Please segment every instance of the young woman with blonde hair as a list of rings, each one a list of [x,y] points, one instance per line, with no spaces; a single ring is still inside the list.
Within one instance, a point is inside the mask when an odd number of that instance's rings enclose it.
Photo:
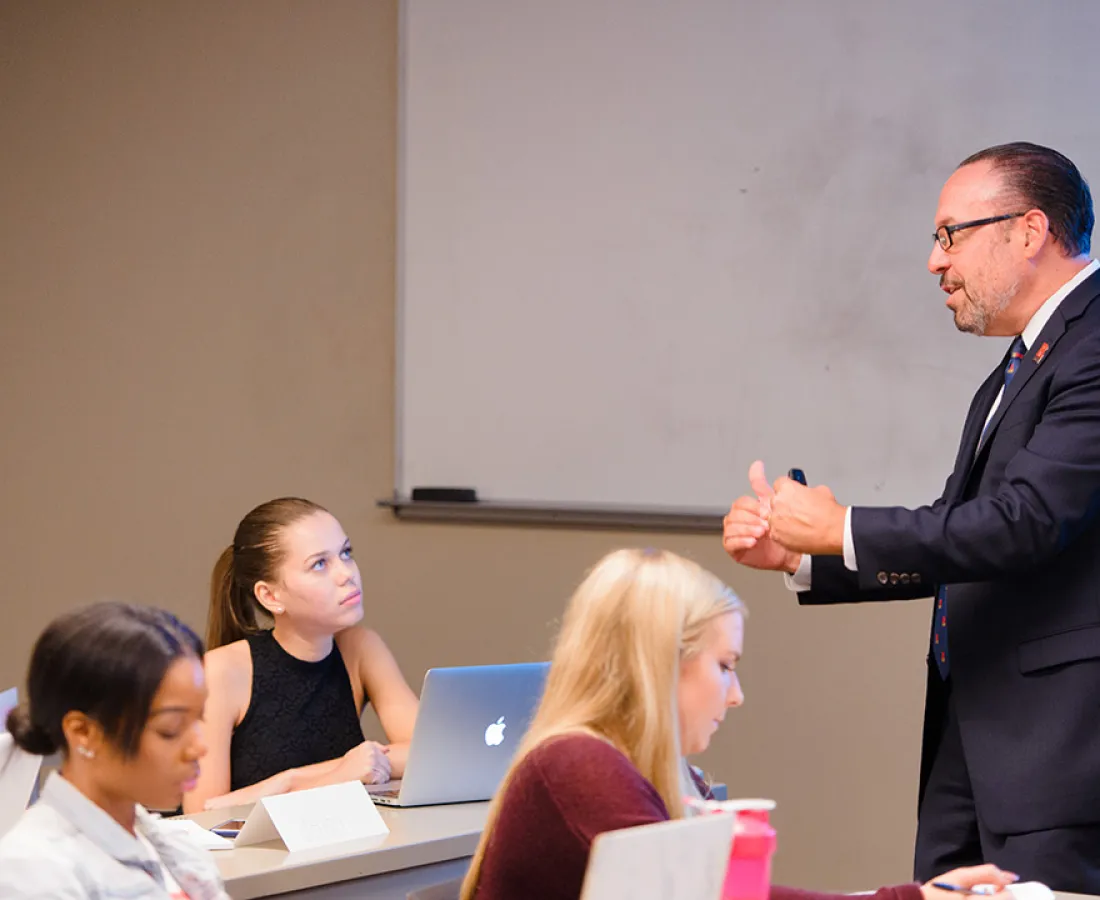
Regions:
[[[684,757],[705,750],[729,708],[740,706],[744,698],[735,669],[741,656],[746,610],[734,593],[710,572],[674,554],[651,550],[618,550],[603,558],[582,582],[569,603],[554,653],[542,702],[493,803],[486,826],[462,888],[462,900],[574,900],[579,896],[591,842],[599,833],[684,816],[684,793],[706,790],[688,770]],[[1010,883],[1015,877],[990,865],[951,872],[943,878],[961,885]],[[954,900],[948,892],[916,884],[880,889],[878,900]],[[772,900],[829,896],[775,887]]]

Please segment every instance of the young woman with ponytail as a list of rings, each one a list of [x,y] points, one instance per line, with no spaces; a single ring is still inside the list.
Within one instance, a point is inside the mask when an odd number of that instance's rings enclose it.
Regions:
[[[337,519],[317,504],[300,498],[279,498],[256,507],[238,524],[232,544],[221,553],[212,574],[205,669],[210,692],[205,719],[209,753],[197,786],[183,798],[185,812],[255,801],[263,796],[352,780],[378,784],[401,776],[419,704],[380,635],[359,625],[363,617],[360,575],[349,540]],[[367,703],[372,703],[387,737],[387,745],[364,740],[359,718]]]

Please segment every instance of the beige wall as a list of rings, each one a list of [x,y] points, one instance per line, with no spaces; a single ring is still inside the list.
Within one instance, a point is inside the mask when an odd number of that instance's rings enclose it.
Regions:
[[[607,549],[627,543],[659,544],[690,555],[727,577],[753,608],[742,675],[749,702],[729,720],[703,762],[737,794],[774,796],[780,801],[778,877],[795,884],[856,889],[907,878],[914,815],[922,669],[928,610],[924,603],[873,609],[799,610],[776,579],[734,570],[714,538],[397,523],[373,505],[392,485],[397,13],[394,2],[256,0],[177,2],[9,2],[0,4],[0,402],[0,548],[5,626],[0,633],[0,688],[21,679],[32,639],[52,615],[85,601],[114,596],[166,606],[202,626],[209,568],[243,511],[277,494],[301,493],[333,508],[355,541],[364,574],[369,620],[383,632],[415,687],[428,666],[544,657],[563,601],[583,570]]]

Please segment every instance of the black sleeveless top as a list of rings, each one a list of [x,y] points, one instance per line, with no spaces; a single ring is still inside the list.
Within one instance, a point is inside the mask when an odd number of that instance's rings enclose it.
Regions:
[[[287,653],[268,630],[247,636],[253,668],[251,696],[247,712],[233,733],[230,748],[231,790],[249,786],[285,770],[313,764],[340,757],[364,740],[349,675],[335,641],[329,656],[317,662],[303,661]]]

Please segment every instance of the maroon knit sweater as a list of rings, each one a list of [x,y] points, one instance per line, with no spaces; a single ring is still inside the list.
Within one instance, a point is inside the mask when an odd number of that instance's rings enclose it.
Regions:
[[[548,741],[531,752],[518,767],[502,799],[499,815],[490,835],[479,878],[476,900],[577,900],[580,894],[591,843],[602,832],[668,820],[668,812],[659,794],[622,753],[604,741],[584,735],[570,735]],[[852,900],[848,895],[822,893],[772,886],[770,900]],[[881,888],[870,900],[923,900],[918,884]]]

